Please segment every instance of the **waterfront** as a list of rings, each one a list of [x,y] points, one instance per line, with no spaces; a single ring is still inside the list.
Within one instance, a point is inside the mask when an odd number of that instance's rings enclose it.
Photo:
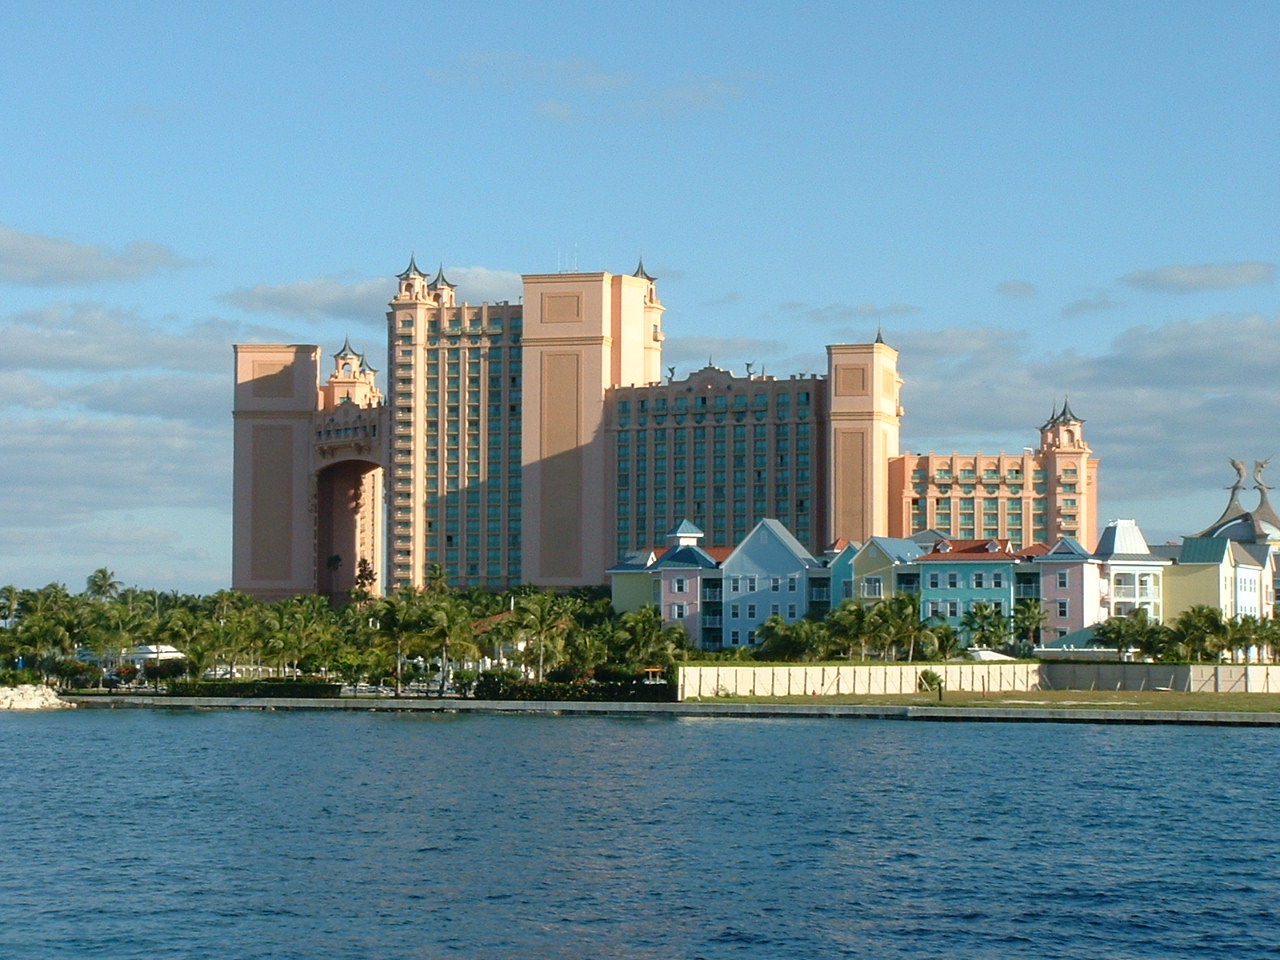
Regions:
[[[705,719],[130,710],[0,715],[1,778],[7,809],[0,826],[8,870],[0,880],[0,955],[28,957],[696,957],[1152,957],[1261,955],[1276,948],[1279,830],[1271,808],[1280,735],[1269,729]]]

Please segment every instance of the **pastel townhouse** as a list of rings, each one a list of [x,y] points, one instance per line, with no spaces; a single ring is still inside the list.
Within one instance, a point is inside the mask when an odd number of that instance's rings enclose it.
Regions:
[[[705,550],[699,544],[704,532],[687,520],[683,520],[666,534],[669,546],[660,556],[653,551],[643,552],[609,569],[613,607],[617,612],[624,613],[650,605],[658,607],[665,625],[679,625],[685,628],[694,646],[709,649],[718,649],[721,639],[721,583],[719,563],[730,552],[724,548]]]
[[[1094,622],[1101,622],[1113,616],[1123,616],[1142,608],[1153,621],[1164,620],[1163,589],[1163,574],[1171,561],[1152,552],[1136,522],[1131,519],[1117,519],[1107,523],[1093,556],[1101,563],[1100,608]]]
[[[1015,566],[1021,562],[1021,557],[1011,551],[1008,539],[937,541],[930,552],[921,554],[914,562],[920,573],[920,617],[944,621],[958,630],[965,613],[978,604],[986,604],[1005,617],[1012,615],[1015,596]]]
[[[1181,544],[1152,548],[1154,553],[1172,560],[1163,577],[1165,620],[1170,621],[1195,604],[1220,608],[1226,620],[1247,616],[1263,619],[1273,616],[1274,601],[1271,571],[1274,549],[1268,544],[1247,545],[1225,538],[1197,536],[1185,538]]]
[[[1090,645],[1091,632],[1087,635],[1080,633],[1098,622],[1101,612],[1102,564],[1074,538],[1064,537],[1033,561],[1039,573],[1040,601],[1045,617],[1045,625],[1041,634],[1041,643],[1063,642],[1072,646],[1071,638],[1077,635],[1081,645]]]
[[[929,548],[914,538],[871,537],[856,553],[852,562],[852,575],[846,595],[864,603],[875,603],[891,597],[897,592],[918,593],[920,589],[920,571],[913,563]],[[833,588],[836,582],[835,570],[832,576]]]
[[[760,521],[733,550],[721,565],[720,570],[724,591],[722,647],[728,649],[755,645],[757,628],[772,616],[781,616],[788,624],[809,615],[822,616],[830,607],[830,589],[829,572],[777,519],[768,518]]]

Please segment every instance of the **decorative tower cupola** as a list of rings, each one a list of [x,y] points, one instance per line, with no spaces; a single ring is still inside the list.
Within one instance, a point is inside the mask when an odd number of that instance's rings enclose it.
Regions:
[[[428,299],[439,306],[452,307],[456,305],[455,292],[457,287],[446,279],[442,263],[435,278],[427,285]]]
[[[646,293],[646,303],[652,303],[657,301],[655,284],[656,278],[647,272],[644,265],[643,258],[641,257],[633,276],[639,278],[648,282],[648,289]]]
[[[1059,450],[1082,451],[1088,450],[1083,435],[1083,420],[1077,417],[1071,410],[1068,399],[1064,398],[1061,411],[1056,410],[1041,428],[1041,451]]]
[[[376,387],[376,372],[366,361],[364,355],[357,352],[351,347],[348,336],[340,350],[333,355],[334,369],[321,389],[323,410],[332,410],[342,405],[352,404],[358,407],[369,407],[381,404],[382,396]]]
[[[425,298],[427,285],[426,275],[421,272],[416,265],[415,257],[411,253],[411,260],[405,271],[398,275],[399,282],[399,291],[395,299],[404,301],[421,300]]]

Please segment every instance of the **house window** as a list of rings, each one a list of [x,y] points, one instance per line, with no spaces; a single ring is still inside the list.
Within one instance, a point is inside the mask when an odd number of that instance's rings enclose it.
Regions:
[[[740,645],[740,630],[732,630],[730,635],[730,639],[731,645]]]
[[[985,578],[983,572],[975,572],[972,576],[972,587],[975,589],[983,589],[985,585]]]
[[[928,575],[928,586],[932,589],[940,589],[940,574],[936,572],[930,572]]]
[[[671,615],[674,620],[682,620],[685,618],[687,610],[685,603],[678,602],[671,605]]]
[[[955,589],[959,587],[959,576],[957,572],[949,572],[947,575],[947,587],[951,589]]]
[[[736,594],[741,592],[741,577],[732,577],[730,580],[730,592]]]
[[[1066,600],[1057,600],[1057,618],[1064,619],[1069,616],[1069,602]]]
[[[789,620],[795,620],[797,616],[797,604],[789,604],[787,616]]]
[[[687,589],[687,581],[683,578],[677,578],[673,580],[672,591],[674,593],[684,593]]]
[[[730,607],[730,616],[735,619],[740,617],[740,604],[732,604]]]
[[[748,604],[746,608],[747,618],[750,620],[754,620],[757,615],[757,606],[754,604]]]
[[[1069,586],[1069,571],[1059,571],[1057,574],[1057,587],[1060,589],[1067,589]]]
[[[751,576],[746,578],[746,591],[751,594],[757,590],[757,577]]]
[[[776,593],[780,591],[781,587],[781,577],[772,577],[771,580],[771,591]]]
[[[991,586],[996,589],[1003,589],[1003,573],[998,571],[992,573],[991,578]]]
[[[794,575],[788,578],[788,592],[797,592],[798,578]]]
[[[882,578],[878,577],[866,577],[863,581],[863,596],[867,598],[872,598],[877,599],[883,597]]]

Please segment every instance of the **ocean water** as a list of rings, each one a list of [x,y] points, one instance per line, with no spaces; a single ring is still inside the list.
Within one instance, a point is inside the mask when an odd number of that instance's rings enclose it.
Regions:
[[[1263,729],[838,721],[116,710],[0,715],[0,957],[11,958],[584,958],[1235,958],[1274,955],[1280,948],[1280,732]]]

